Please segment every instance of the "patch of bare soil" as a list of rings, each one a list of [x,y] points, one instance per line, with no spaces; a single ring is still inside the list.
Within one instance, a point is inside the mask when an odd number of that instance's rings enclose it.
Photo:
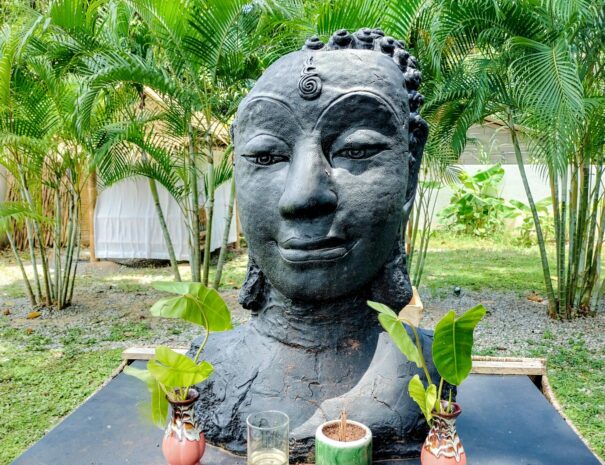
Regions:
[[[365,435],[364,429],[356,425],[351,423],[347,423],[344,433],[344,438],[341,438],[340,423],[335,423],[324,426],[323,431],[324,435],[329,438],[335,441],[345,442],[349,442],[356,441],[363,438]]]

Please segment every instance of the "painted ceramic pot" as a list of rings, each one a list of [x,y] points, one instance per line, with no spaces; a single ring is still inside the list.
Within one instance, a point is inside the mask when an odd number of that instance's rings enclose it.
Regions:
[[[365,433],[361,439],[345,442],[335,440],[328,437],[324,434],[324,428],[333,424],[338,424],[341,420],[334,420],[320,425],[316,431],[315,442],[315,461],[316,465],[370,465],[372,462],[372,434],[370,429],[364,425],[355,421],[347,420],[348,423],[355,425],[363,429]]]
[[[428,435],[423,445],[421,453],[421,465],[467,465],[466,455],[456,429],[456,419],[460,415],[461,411],[460,405],[455,402],[451,404],[453,409],[451,414],[433,412],[433,423]],[[448,403],[443,402],[444,408]]]
[[[194,404],[200,394],[194,389],[190,389],[188,399],[184,401],[170,401],[172,414],[165,432],[162,447],[163,454],[169,465],[198,465],[205,451],[205,438],[197,421],[194,414]]]

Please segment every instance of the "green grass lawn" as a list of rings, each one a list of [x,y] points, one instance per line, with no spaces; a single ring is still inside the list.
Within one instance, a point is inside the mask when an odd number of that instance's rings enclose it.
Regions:
[[[587,349],[583,338],[579,337],[569,340],[566,346],[554,346],[546,341],[535,349],[531,355],[542,357],[547,357],[549,380],[557,397],[565,412],[600,457],[605,457],[605,349],[598,351]]]
[[[532,291],[543,292],[545,288],[538,247],[525,248],[514,245],[511,239],[504,237],[491,240],[460,236],[453,236],[437,232],[431,240],[421,285],[435,292],[449,292],[456,286],[475,291],[486,289],[502,291],[511,291],[523,294]]]
[[[0,464],[8,464],[28,447],[39,439],[62,418],[68,414],[80,404],[102,384],[119,365],[121,357],[121,350],[86,351],[78,344],[67,343],[62,350],[48,350],[48,339],[30,337],[24,332],[9,328],[4,318],[0,318],[0,419]]]

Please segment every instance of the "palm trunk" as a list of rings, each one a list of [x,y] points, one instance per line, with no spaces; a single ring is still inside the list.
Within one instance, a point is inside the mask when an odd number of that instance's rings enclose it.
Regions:
[[[50,275],[47,257],[46,256],[46,249],[44,245],[41,229],[37,221],[34,219],[32,223],[35,235],[35,239],[37,240],[40,251],[44,283],[46,295],[46,305],[50,306],[54,298],[54,295],[50,279]],[[20,171],[21,183],[22,187],[23,196],[32,211],[36,211],[35,205],[27,187],[27,185],[24,174]],[[32,240],[31,244],[33,244]]]
[[[75,274],[72,274],[72,267],[74,259],[74,250],[76,238],[77,224],[79,217],[78,211],[79,199],[79,194],[72,187],[72,191],[70,194],[70,212],[68,222],[67,242],[66,253],[66,260],[63,271],[63,279],[62,294],[61,298],[64,306],[67,306],[72,302],[68,301],[70,282],[75,279]]]
[[[201,260],[200,253],[200,233],[199,210],[199,196],[198,187],[197,168],[195,150],[193,126],[189,121],[188,129],[189,151],[188,165],[189,185],[190,192],[189,193],[189,216],[191,231],[191,255],[190,260],[192,281],[197,282],[201,282],[200,269],[200,264]]]
[[[423,207],[425,189],[421,187],[418,190],[418,197],[415,201],[415,205],[417,208],[412,207],[408,221],[408,222],[413,221],[409,244],[409,252],[407,258],[408,262],[407,266],[410,271],[414,268],[414,260],[416,259],[417,251],[417,237],[419,229],[420,213]]]
[[[32,224],[29,219],[25,221],[26,230],[28,241],[28,245],[30,256],[30,260],[32,264],[34,276],[34,281],[36,289],[36,293],[38,298],[38,302],[42,302],[42,292],[41,288],[40,279],[37,266],[37,260],[35,252],[35,241],[34,237]]]
[[[416,273],[417,275],[414,282],[416,288],[420,288],[421,281],[423,274],[432,228],[432,220],[434,216],[438,195],[433,188],[431,188],[425,207],[422,235],[422,244],[419,257],[417,258],[418,262],[416,268]]]
[[[10,231],[7,231],[7,238],[9,242],[12,251],[16,259],[22,275],[27,294],[32,306],[36,306],[37,304],[36,298],[34,294],[29,280],[22,261],[11,234],[10,235]]]
[[[95,168],[91,168],[87,182],[88,186],[89,203],[88,216],[89,243],[90,262],[97,262],[95,244],[94,216],[97,199],[97,174]]]
[[[156,182],[154,179],[148,178],[149,186],[156,212],[161,228],[169,256],[171,266],[174,276],[175,281],[181,282],[181,278],[178,267],[178,263],[176,257],[172,240],[167,225],[159,199],[159,196]]]
[[[592,296],[595,287],[598,283],[600,269],[594,264],[595,250],[595,243],[597,231],[597,221],[599,210],[599,205],[601,198],[601,182],[604,168],[602,164],[596,166],[597,172],[593,190],[590,214],[590,224],[588,230],[588,240],[586,256],[586,272],[587,276],[583,283],[583,287],[580,298],[580,305],[588,306],[591,310],[593,301]]]
[[[54,287],[56,295],[55,304],[58,310],[62,309],[62,297],[61,262],[61,233],[62,219],[61,200],[58,186],[55,192],[55,226],[53,246],[55,258],[54,271],[55,274],[54,279]]]
[[[35,252],[35,236],[33,230],[33,220],[26,219],[25,223],[28,242],[28,246],[30,255],[30,259],[33,268],[34,280],[38,302],[42,303],[42,292],[37,264],[37,260]],[[32,203],[26,192],[25,182],[25,178],[22,172],[18,169],[21,194],[24,200],[28,203],[29,207],[33,210]],[[47,292],[46,298],[46,302],[49,306],[48,298],[49,299]]]
[[[598,236],[596,243],[592,267],[595,269],[594,285],[597,285],[600,277],[601,257],[602,247],[605,236],[605,203],[601,203],[600,217],[598,229]],[[605,288],[605,279],[595,294],[592,290],[592,295],[588,295],[585,297],[591,308],[595,308]]]
[[[587,273],[586,259],[587,253],[587,246],[589,242],[587,235],[588,231],[588,223],[590,183],[591,178],[590,167],[587,160],[583,160],[580,175],[580,203],[579,207],[576,237],[576,257],[575,257],[571,283],[573,295],[571,302],[570,302],[575,313],[578,310],[581,296],[581,289],[584,285],[584,281],[588,278]]]
[[[512,111],[508,111],[508,125],[514,147],[517,164],[520,172],[523,184],[532,214],[540,253],[544,279],[548,298],[549,313],[552,317],[556,317],[557,313],[557,303],[553,287],[544,238],[537,210],[531,190],[528,181],[517,133],[515,127]]]
[[[77,273],[77,267],[79,259],[81,247],[81,228],[79,220],[78,221],[81,209],[80,201],[79,197],[76,206],[76,232],[75,236],[76,246],[76,251],[74,255],[75,259],[72,276],[73,276],[69,284],[69,290],[68,297],[66,300],[67,303],[71,304],[73,298],[73,294],[74,290]]]
[[[206,232],[204,248],[203,279],[203,284],[207,286],[209,279],[209,274],[213,220],[214,211],[215,193],[214,170],[214,162],[212,146],[212,139],[207,135],[206,139],[208,154],[208,170],[207,174],[208,184],[205,189],[208,193],[207,206],[207,213]]]
[[[560,283],[562,266],[562,259],[560,254],[561,250],[560,244],[561,240],[561,227],[562,219],[559,207],[559,188],[558,177],[550,165],[548,168],[549,181],[551,192],[551,201],[553,209],[553,213],[555,236],[555,258],[557,278]]]
[[[235,191],[235,177],[232,176],[230,187],[230,193],[228,209],[225,219],[225,228],[223,234],[222,243],[217,265],[213,286],[214,288],[218,290],[221,280],[223,267],[226,259],[229,236],[233,214],[234,209]]]
[[[565,248],[567,241],[567,214],[568,178],[568,172],[567,167],[563,172],[561,180],[561,189],[562,195],[560,200],[561,202],[561,221],[559,246],[560,248],[559,253],[560,259],[558,288],[558,312],[557,317],[565,316],[568,312],[566,287],[566,254]]]
[[[154,205],[168,253],[171,266],[174,276],[175,281],[180,282],[181,278],[172,240],[159,199],[159,197],[156,180],[148,177],[148,183],[154,204]],[[139,97],[140,101],[139,108],[141,110],[145,109],[146,96],[144,90],[141,88],[139,92]],[[146,161],[148,159],[146,150],[141,149],[140,151],[142,159]]]

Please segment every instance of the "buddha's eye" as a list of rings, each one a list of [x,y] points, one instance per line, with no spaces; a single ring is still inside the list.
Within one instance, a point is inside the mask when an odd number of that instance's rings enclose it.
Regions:
[[[256,154],[244,155],[245,158],[252,163],[262,166],[268,166],[273,165],[279,163],[288,161],[288,157],[283,155],[273,154],[265,152]]]
[[[366,159],[371,157],[377,154],[386,149],[386,147],[382,146],[372,146],[368,147],[353,147],[345,148],[341,149],[334,153],[333,157],[339,157],[357,160]]]

